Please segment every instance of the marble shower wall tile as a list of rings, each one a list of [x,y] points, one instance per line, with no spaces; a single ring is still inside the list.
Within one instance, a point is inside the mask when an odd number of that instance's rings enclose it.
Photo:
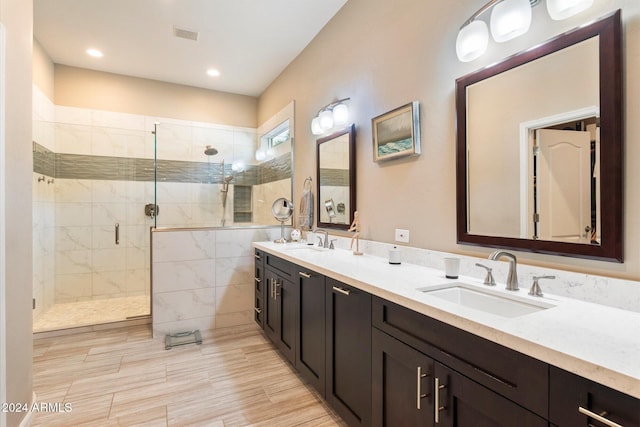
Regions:
[[[193,230],[191,231],[179,231],[157,232],[153,232],[153,262],[182,261],[192,260],[213,259],[215,256],[215,231],[209,230]]]
[[[194,329],[210,329],[251,323],[253,319],[254,279],[252,242],[272,239],[279,235],[279,228],[259,227],[255,228],[221,228],[190,230],[158,230],[153,232],[152,241],[152,250],[153,328],[155,336]],[[202,303],[202,295],[211,296],[212,307]]]

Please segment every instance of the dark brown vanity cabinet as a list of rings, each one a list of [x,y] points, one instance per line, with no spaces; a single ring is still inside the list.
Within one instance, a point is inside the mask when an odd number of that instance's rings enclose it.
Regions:
[[[298,323],[295,365],[300,374],[317,390],[324,396],[325,390],[325,277],[313,271],[296,266],[298,286],[298,306],[297,311]]]
[[[281,352],[295,367],[303,378],[323,395],[328,403],[349,426],[404,427],[502,427],[567,427],[640,426],[640,403],[637,399],[549,365],[543,362],[435,319],[256,249],[255,268],[256,321]]]
[[[349,286],[327,277],[326,282],[326,376],[326,400],[343,419],[351,426],[371,426],[371,294]]]
[[[266,253],[264,259],[265,264],[264,273],[264,280],[266,289],[264,325],[265,333],[282,353],[290,362],[295,364],[296,328],[297,288],[292,280],[291,271],[295,265]]]
[[[374,325],[372,367],[374,426],[380,426],[524,426],[547,426],[548,365],[544,363],[380,298],[373,296],[372,321]]]
[[[372,340],[373,427],[430,427],[434,426],[453,427],[477,426],[506,427],[520,426],[533,427],[547,427],[547,421],[459,373],[425,355],[402,342],[374,328]]]
[[[640,400],[555,367],[550,367],[550,391],[549,395],[550,415],[550,421],[559,427],[620,426],[640,426]]]
[[[264,278],[264,264],[263,259],[264,253],[260,250],[255,249],[254,254],[254,320],[260,327],[264,329],[264,320],[265,308],[264,306],[266,294],[266,282]]]

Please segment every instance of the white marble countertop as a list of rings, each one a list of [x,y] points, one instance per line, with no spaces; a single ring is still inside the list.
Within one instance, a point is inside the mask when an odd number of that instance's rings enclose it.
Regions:
[[[503,283],[489,289],[477,278],[461,276],[455,280],[445,278],[443,271],[411,264],[391,265],[383,258],[369,255],[355,256],[349,251],[339,249],[322,251],[299,243],[278,244],[271,242],[255,242],[254,247],[408,308],[484,338],[640,399],[640,313],[605,306],[549,294],[541,298],[529,296],[528,291],[522,288],[518,292],[506,291]],[[549,303],[555,307],[520,316],[508,318],[469,308],[417,290],[419,288],[432,287],[457,281],[475,285],[481,290],[486,289],[525,301]]]

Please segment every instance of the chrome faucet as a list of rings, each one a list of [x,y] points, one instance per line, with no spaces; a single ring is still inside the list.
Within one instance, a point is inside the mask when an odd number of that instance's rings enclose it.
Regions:
[[[329,244],[328,231],[326,230],[316,230],[316,233],[324,233],[325,237],[323,242],[322,238],[319,236],[318,235],[319,243],[318,241],[318,246],[322,246],[324,248],[329,248]]]
[[[507,257],[509,260],[509,269],[506,282],[506,289],[512,291],[519,291],[517,272],[517,261],[516,256],[511,253],[502,250],[498,250],[489,255],[489,260],[497,260],[502,257]]]
[[[538,281],[541,279],[554,279],[557,277],[553,275],[544,275],[542,276],[534,276],[533,279],[533,283],[531,288],[528,294],[532,296],[536,296],[540,297],[544,296],[544,295],[539,285]]]

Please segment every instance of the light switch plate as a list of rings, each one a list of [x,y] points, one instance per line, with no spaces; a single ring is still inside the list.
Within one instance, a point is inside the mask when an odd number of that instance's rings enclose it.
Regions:
[[[409,241],[409,230],[401,229],[396,229],[395,232],[395,241],[398,242],[408,243]]]

